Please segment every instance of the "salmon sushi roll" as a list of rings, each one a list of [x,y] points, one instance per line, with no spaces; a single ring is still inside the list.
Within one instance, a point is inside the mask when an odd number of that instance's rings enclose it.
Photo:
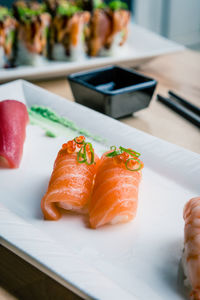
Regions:
[[[49,33],[51,22],[51,15],[47,12],[45,3],[39,3],[36,1],[23,1],[19,0],[13,3],[13,8],[14,14],[18,22],[18,46],[17,65],[27,65],[38,66],[46,64],[48,55],[49,39]]]
[[[42,211],[46,220],[56,220],[60,218],[61,214],[59,207],[72,211],[84,212],[91,197],[98,159],[98,156],[95,154],[91,144],[85,142],[85,137],[81,136],[62,145],[62,147],[59,152],[55,161],[52,174],[49,183],[47,191],[42,199],[41,204]]]
[[[96,228],[108,223],[113,224],[127,222],[133,219],[136,215],[138,200],[138,194],[139,184],[141,180],[143,164],[141,160],[138,158],[140,154],[130,149],[126,149],[122,147],[118,149],[114,148],[114,149],[104,154],[100,160],[96,176],[94,188],[91,200],[89,212],[90,216],[90,224],[92,228]]]
[[[77,5],[78,3],[71,1],[62,0],[52,1],[47,1],[49,9],[53,17],[51,26],[50,37],[50,43],[51,55],[52,59],[60,61],[76,61],[82,59],[86,57],[85,40],[85,32],[90,19],[90,14],[88,11],[84,11],[81,7]]]
[[[190,299],[196,300],[200,300],[200,197],[196,197],[187,202],[184,208],[183,216],[185,221],[184,238],[184,249],[182,258],[182,262],[184,271],[186,278],[185,283],[191,290]]]
[[[0,68],[9,67],[14,67],[15,65],[17,45],[17,32],[18,24],[16,20],[13,16],[12,11],[5,7],[1,6],[0,7]]]
[[[127,5],[127,4],[121,1],[111,1],[108,5],[102,2],[103,1],[98,1],[91,6],[91,17],[89,25],[89,29],[86,34],[86,39],[88,50],[89,56],[106,56],[116,54],[121,50],[120,47],[124,45],[127,39],[128,35],[128,27],[130,23],[130,19],[131,15]]]

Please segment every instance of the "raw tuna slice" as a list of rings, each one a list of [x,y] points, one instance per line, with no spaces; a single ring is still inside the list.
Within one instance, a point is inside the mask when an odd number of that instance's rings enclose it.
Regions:
[[[18,168],[22,157],[23,151],[23,146],[25,138],[26,132],[26,126],[28,122],[29,118],[26,106],[22,103],[18,101],[14,100],[5,100],[0,102],[0,167],[14,168]]]

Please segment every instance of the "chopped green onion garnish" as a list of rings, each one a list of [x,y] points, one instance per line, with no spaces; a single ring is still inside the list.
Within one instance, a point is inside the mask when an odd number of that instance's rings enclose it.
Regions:
[[[81,147],[81,148],[77,154],[77,159],[78,163],[85,163],[87,159],[85,153],[83,152],[82,154],[82,149],[84,152],[84,147]],[[79,159],[82,158],[82,160]]]
[[[94,163],[94,153],[93,148],[91,143],[86,143],[84,146],[85,150],[85,154],[86,152],[86,146],[89,145],[89,147],[91,155],[91,160],[88,162],[87,160],[86,163],[88,165],[90,165]],[[86,153],[86,158],[87,158],[87,154]]]
[[[140,155],[141,154],[133,150],[124,148],[125,147],[120,146],[118,151],[116,147],[117,146],[111,146],[110,149],[113,150],[113,149],[115,150],[111,152],[107,154],[106,153],[106,157],[108,157],[112,158],[118,155],[120,155],[125,152],[132,156],[132,157],[126,160],[125,165],[128,170],[133,171],[137,171],[141,169],[142,165],[139,159],[138,158]],[[130,161],[132,160],[137,161],[139,163],[139,167],[136,169],[132,169],[128,167],[129,160]]]
[[[114,150],[114,151],[107,154],[105,155],[108,157],[114,157],[123,153],[121,150]]]
[[[39,9],[32,9],[28,7],[26,7],[18,6],[17,8],[20,18],[24,20],[24,19],[29,18],[34,16],[38,16],[46,11],[46,6],[45,4],[41,4],[38,8]]]
[[[118,148],[116,146],[112,146],[111,145],[110,150],[116,150]]]
[[[141,154],[133,150],[127,149],[120,146],[119,148],[124,152],[125,152],[131,155],[131,156],[135,156],[139,157]]]
[[[141,168],[141,163],[139,159],[135,158],[130,158],[126,160],[125,165],[128,170],[133,171],[139,171]],[[139,167],[135,169],[129,168],[128,165],[129,161],[131,161],[132,160],[137,161],[139,163]]]
[[[77,141],[77,138],[74,138],[74,141],[78,144],[84,144],[86,142],[83,140],[80,142]]]
[[[95,9],[102,9],[106,8],[106,4],[100,0],[94,0],[93,3]]]
[[[77,159],[78,163],[86,163],[88,165],[92,165],[94,162],[94,151],[91,143],[87,143],[83,140],[80,142],[77,141],[77,138],[74,138],[74,141],[79,145],[83,145],[80,149],[78,153],[77,154]],[[89,150],[91,155],[91,159],[89,160],[88,161],[87,152],[87,146],[89,146]]]
[[[70,17],[76,13],[82,10],[81,8],[75,5],[69,3],[65,3],[63,4],[58,6],[57,9],[57,14],[62,15],[60,16],[65,16],[65,15],[69,17]]]
[[[110,9],[115,10],[126,9],[126,10],[128,9],[128,5],[124,2],[116,0],[117,1],[111,1],[109,4]]]
[[[12,15],[11,11],[7,8],[2,6],[0,6],[0,20],[2,20],[6,17],[8,16],[12,16]]]

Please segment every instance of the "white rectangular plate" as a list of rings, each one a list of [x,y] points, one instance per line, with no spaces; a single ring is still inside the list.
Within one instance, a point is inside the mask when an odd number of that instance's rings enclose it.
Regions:
[[[94,231],[88,227],[88,217],[69,214],[65,214],[58,222],[44,221],[40,208],[40,201],[45,192],[57,153],[63,142],[78,134],[72,131],[67,137],[52,138],[46,137],[41,129],[35,126],[28,125],[23,157],[20,168],[15,170],[7,169],[0,169],[0,229],[1,243],[54,278],[62,284],[86,299],[155,299],[183,299],[182,294],[178,291],[177,282],[178,266],[183,246],[183,225],[182,212],[185,202],[189,199],[200,194],[199,180],[200,176],[200,156],[137,130],[83,106],[66,100],[24,81],[20,80],[0,86],[0,101],[6,99],[14,99],[22,101],[29,106],[36,104],[48,106],[64,116],[74,121],[78,126],[107,139],[109,145],[121,145],[132,148],[141,153],[144,163],[143,178],[140,187],[138,212],[135,220],[126,224],[111,226],[105,226]],[[93,141],[94,148],[100,154],[105,147]]]
[[[12,69],[0,69],[0,82],[19,78],[28,79],[34,79],[49,78],[54,77],[63,76],[72,72],[87,68],[91,68],[104,65],[117,63],[120,64],[131,63],[131,66],[136,66],[156,56],[173,52],[180,51],[184,49],[184,47],[178,44],[160,36],[141,27],[136,25],[131,25],[129,38],[123,50],[123,46],[114,56],[107,57],[103,57],[91,58],[75,62],[48,62],[46,65],[34,67],[28,66],[23,66]]]

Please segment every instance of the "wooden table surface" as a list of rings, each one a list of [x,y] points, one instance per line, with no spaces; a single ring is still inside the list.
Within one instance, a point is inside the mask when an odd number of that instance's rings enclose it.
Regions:
[[[192,151],[200,153],[200,140],[199,129],[176,113],[156,100],[156,94],[158,93],[167,96],[168,90],[172,90],[183,97],[200,107],[200,52],[196,52],[187,50],[185,51],[163,56],[153,59],[149,62],[144,64],[136,69],[146,75],[150,76],[158,81],[158,83],[154,98],[149,108],[135,113],[134,117],[123,118],[120,121],[152,135],[183,147]],[[34,82],[38,85],[63,97],[73,100],[73,98],[70,87],[66,79],[62,79]]]
[[[200,53],[188,50],[185,51],[177,53],[161,56],[150,61],[137,68],[137,70],[152,77],[158,81],[158,85],[155,94],[159,93],[166,96],[168,90],[173,90],[195,104],[200,107]],[[138,112],[132,117],[125,118],[120,121],[155,136],[178,145],[195,152],[200,153],[200,130],[189,122],[162,104],[157,101],[155,96],[149,108]],[[73,101],[73,97],[68,83],[65,78],[35,82],[34,83],[48,90]],[[15,299],[2,288],[0,288],[0,299],[4,300]],[[36,275],[32,275],[31,279],[32,281]],[[75,299],[71,295],[68,299]],[[26,287],[29,289],[30,285]],[[5,257],[8,257],[7,253]],[[20,266],[22,263],[20,260]]]

